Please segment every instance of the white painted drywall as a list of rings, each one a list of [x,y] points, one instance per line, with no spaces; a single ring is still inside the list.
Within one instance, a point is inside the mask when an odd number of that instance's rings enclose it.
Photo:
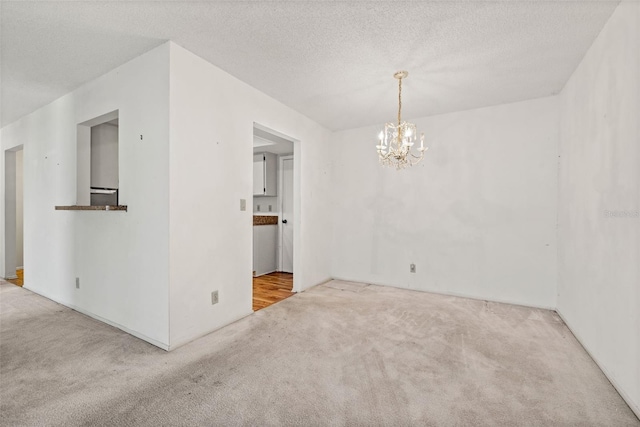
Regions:
[[[91,147],[90,186],[104,188],[118,188],[119,182],[119,170],[118,166],[119,162],[118,149],[118,126],[106,123],[91,127]]]
[[[169,240],[168,236],[169,192],[169,45],[165,44],[115,69],[1,130],[3,154],[5,149],[24,144],[24,259],[29,279],[24,286],[35,292],[109,322],[162,347],[168,347],[168,280]],[[130,206],[128,212],[84,212],[54,211],[55,205],[71,205],[76,203],[76,150],[77,124],[115,110],[120,110],[120,203]],[[80,277],[80,289],[75,289],[75,277]]]
[[[555,307],[556,281],[556,206],[558,111],[557,99],[553,97],[412,120],[426,136],[426,145],[430,146],[423,162],[407,170],[398,171],[379,166],[375,149],[379,127],[370,127],[334,133],[332,151],[341,155],[335,156],[332,212],[334,221],[332,276],[336,278],[544,307]],[[410,263],[416,263],[416,273],[410,273]]]
[[[16,164],[15,168],[16,174],[16,244],[15,250],[16,254],[15,258],[16,268],[22,268],[24,264],[23,249],[23,231],[24,227],[23,222],[23,150],[18,150],[15,155],[15,160]]]
[[[561,115],[559,189],[559,262],[558,310],[578,338],[640,417],[640,220],[638,214],[640,204],[640,2],[624,0],[615,11],[561,93]]]
[[[273,197],[265,196],[253,196],[254,209],[254,213],[259,215],[264,214],[275,214],[279,213],[281,208],[279,198],[278,196]],[[271,206],[272,211],[269,211],[269,206]]]
[[[171,43],[170,186],[170,336],[172,348],[229,323],[251,312],[252,286],[252,206],[253,134],[254,122],[296,139],[296,182],[301,196],[296,204],[296,226],[294,290],[303,290],[330,278],[331,208],[330,152],[327,148],[331,134],[326,129],[175,44]],[[219,304],[212,306],[210,293],[219,290]],[[240,198],[248,201],[247,211],[240,211]]]

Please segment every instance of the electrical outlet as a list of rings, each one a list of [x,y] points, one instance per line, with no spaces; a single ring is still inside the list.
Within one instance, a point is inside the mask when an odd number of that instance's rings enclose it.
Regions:
[[[75,281],[75,285],[76,289],[79,289],[80,287],[80,281],[79,277],[76,277]]]
[[[271,212],[272,212],[272,205],[268,205],[268,211]]]
[[[246,211],[246,199],[240,199],[240,210],[242,211]]]
[[[257,207],[257,211],[260,212],[261,211],[261,207],[258,203]]]
[[[411,265],[410,263],[410,273],[415,273],[416,271],[416,265],[412,263]]]
[[[219,297],[217,289],[216,291],[211,292],[211,304],[214,305],[218,303],[219,301]]]

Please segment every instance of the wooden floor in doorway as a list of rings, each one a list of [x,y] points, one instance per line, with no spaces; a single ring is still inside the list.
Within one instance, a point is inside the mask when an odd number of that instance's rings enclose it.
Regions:
[[[257,311],[289,297],[295,294],[292,292],[293,284],[293,274],[278,272],[272,273],[253,278],[253,310]]]
[[[22,287],[24,282],[24,270],[22,269],[18,269],[17,271],[16,269],[16,274],[18,277],[14,279],[5,279],[6,281],[18,286]]]

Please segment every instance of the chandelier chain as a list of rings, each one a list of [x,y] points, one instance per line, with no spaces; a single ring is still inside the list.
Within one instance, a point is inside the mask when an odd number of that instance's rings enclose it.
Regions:
[[[399,83],[399,87],[398,104],[398,125],[402,124],[401,123],[401,112],[402,102],[401,98],[402,86],[402,78],[400,78],[398,79]]]

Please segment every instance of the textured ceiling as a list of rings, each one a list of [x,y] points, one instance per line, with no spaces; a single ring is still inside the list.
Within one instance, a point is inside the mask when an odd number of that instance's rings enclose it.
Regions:
[[[411,72],[403,87],[403,116],[412,118],[552,95],[561,90],[619,1],[386,1],[360,2],[308,1],[198,2],[172,1],[63,1],[36,2],[3,0],[0,4],[1,20],[1,110],[3,126],[13,121],[169,39],[332,130],[363,126],[393,120],[396,112],[397,84],[392,75],[399,68]]]

